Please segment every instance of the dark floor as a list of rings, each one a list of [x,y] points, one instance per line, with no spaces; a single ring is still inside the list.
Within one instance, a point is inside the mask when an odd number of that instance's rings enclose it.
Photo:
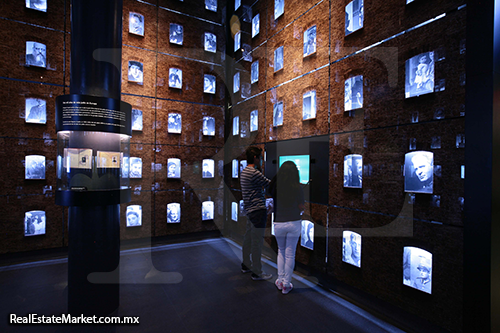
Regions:
[[[274,279],[267,281],[252,281],[249,274],[242,274],[239,269],[241,249],[234,243],[222,238],[143,249],[122,251],[121,262],[120,308],[115,316],[140,316],[140,325],[101,326],[81,325],[8,325],[9,314],[25,315],[29,313],[48,315],[67,313],[67,259],[62,259],[0,267],[0,309],[1,313],[0,332],[12,331],[53,332],[78,332],[90,329],[97,332],[125,332],[130,331],[153,332],[342,332],[402,332],[344,300],[324,291],[299,277],[294,282],[294,289],[289,295],[283,295],[274,287]],[[265,270],[274,274],[276,270],[272,263],[266,261]]]

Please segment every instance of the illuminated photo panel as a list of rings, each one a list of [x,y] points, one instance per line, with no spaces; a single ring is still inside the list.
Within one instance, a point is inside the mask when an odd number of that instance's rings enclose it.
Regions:
[[[234,36],[234,52],[236,52],[240,49],[241,45],[241,33],[239,30]]]
[[[46,216],[45,211],[34,210],[32,211],[25,212],[24,229],[24,236],[44,235],[46,232]]]
[[[260,14],[257,14],[253,17],[252,22],[252,38],[259,34],[260,30]]]
[[[244,202],[245,201],[241,200],[239,202],[239,211],[240,215],[244,215],[246,214],[244,208]]]
[[[182,70],[177,68],[170,68],[169,71],[169,87],[177,89],[182,89]]]
[[[212,159],[203,159],[202,168],[202,178],[214,178],[214,160]]]
[[[217,0],[205,0],[205,8],[210,11],[217,12]]]
[[[47,12],[47,0],[26,0],[26,8],[33,9],[38,11]]]
[[[422,53],[411,58],[406,61],[405,94],[406,98],[417,96],[434,92],[434,85],[435,81],[434,72],[434,51]]]
[[[178,158],[171,158],[167,159],[167,178],[177,178],[177,179],[181,177],[181,160]]]
[[[405,166],[404,170],[405,188],[405,192],[422,193],[433,194],[433,170],[434,168],[433,153],[426,151],[416,151],[405,154]]]
[[[38,42],[32,41],[26,41],[26,65],[39,67],[46,68],[47,64],[46,59],[46,45]]]
[[[130,170],[129,174],[130,178],[142,178],[142,158],[136,157],[130,157],[129,162],[130,160]]]
[[[178,45],[183,45],[183,26],[175,23],[170,23],[170,35],[169,33],[170,39],[170,43]]]
[[[316,52],[316,29],[317,31],[316,24],[305,31],[304,35],[304,39],[303,44],[304,42],[303,49],[303,56],[306,57]]]
[[[27,155],[25,158],[25,180],[36,180],[45,179],[45,169],[46,161],[45,156],[39,155]]]
[[[142,206],[140,205],[129,205],[131,206],[127,206],[126,213],[126,227],[132,227],[141,226],[142,224]]]
[[[345,8],[345,34],[346,36],[357,30],[361,29],[363,27],[364,13],[364,5],[363,0],[354,0],[348,4]]]
[[[278,102],[273,105],[273,127],[283,126],[283,102]]]
[[[136,109],[132,109],[132,130],[135,131],[142,131],[143,129],[143,112],[140,110]]]
[[[239,91],[240,89],[240,74],[239,72],[235,74],[234,73],[233,80],[233,93],[235,93]]]
[[[182,129],[182,118],[181,114],[177,113],[169,113],[168,118],[168,133],[171,133],[180,134]]]
[[[181,215],[181,208],[180,203],[170,203],[168,204],[167,205],[167,223],[180,223]]]
[[[280,47],[278,47],[274,52],[274,71],[276,72],[282,69],[283,69],[283,55],[284,47],[282,46]]]
[[[258,110],[252,110],[250,114],[250,131],[253,132],[258,130]]]
[[[121,166],[120,165],[121,170],[121,174],[122,178],[129,178],[130,163],[129,159],[130,158],[126,156],[122,156],[124,154],[121,154]],[[66,153],[65,154],[66,156]],[[90,166],[90,163],[89,164]]]
[[[42,99],[36,98],[26,98],[25,103],[25,122],[27,123],[46,124],[46,118],[47,120],[46,111],[46,101]]]
[[[247,161],[245,160],[241,160],[240,163],[240,175],[241,173],[247,166]]]
[[[279,166],[280,168],[282,164],[287,161],[291,161],[295,163],[299,172],[299,179],[301,184],[306,184],[309,182],[310,176],[310,155],[290,155],[284,156],[286,155],[282,156],[279,156]]]
[[[274,18],[275,20],[281,16],[284,12],[284,0],[274,0]]]
[[[232,162],[232,178],[238,178],[238,172],[239,164],[237,159],[233,159]]]
[[[202,204],[202,220],[204,221],[209,220],[213,220],[214,218],[214,202],[212,201],[204,201]]]
[[[238,220],[238,203],[236,202],[232,202],[231,207],[231,214],[232,220],[237,222]]]
[[[432,254],[429,252],[420,248],[414,247],[404,247],[403,262],[403,284],[429,294],[432,294]]]
[[[252,84],[258,82],[259,74],[259,61],[257,60],[251,64],[251,82]]]
[[[215,34],[209,32],[205,32],[204,35],[204,50],[208,52],[215,53],[216,53],[217,40]]]
[[[252,62],[253,59],[251,50],[251,46],[249,44],[245,44],[245,42],[242,46],[242,52],[243,60],[248,62]]]
[[[312,91],[306,92],[303,96],[303,120],[308,120],[317,118],[316,117],[316,91]]]
[[[350,110],[358,109],[363,107],[363,75],[352,77],[346,80],[344,85],[345,85],[344,111],[352,111]]]
[[[235,135],[239,135],[239,116],[235,116],[234,118],[233,116],[233,127],[232,134]]]
[[[315,249],[314,248],[314,223],[310,221],[306,220],[302,220],[301,231],[301,246],[311,250]]]
[[[362,188],[362,178],[363,166],[362,155],[355,154],[351,154],[344,157],[344,187],[353,188]]]
[[[143,84],[143,65],[141,62],[135,61],[129,61],[128,64],[128,81],[130,82],[134,82],[139,84]]]
[[[129,12],[129,33],[141,36],[144,36],[144,16],[138,13],[133,12]]]
[[[216,77],[213,75],[204,74],[204,93],[213,94],[215,94],[216,90]]]
[[[234,8],[235,12],[241,5],[241,0],[235,0],[235,10]]]
[[[208,136],[215,136],[215,119],[212,117],[204,117],[203,120],[203,135]]]
[[[357,267],[361,267],[361,235],[351,231],[343,231],[343,242],[342,255],[343,253],[342,259],[344,262],[348,263]]]

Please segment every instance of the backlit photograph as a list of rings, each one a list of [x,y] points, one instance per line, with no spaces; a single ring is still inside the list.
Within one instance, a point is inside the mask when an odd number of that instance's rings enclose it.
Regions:
[[[141,36],[144,36],[144,16],[138,13],[133,12],[129,12],[129,33]]]
[[[178,158],[168,158],[167,161],[167,178],[175,178],[177,179],[181,177],[181,160]]]
[[[134,227],[141,226],[142,224],[142,206],[138,205],[129,205],[131,206],[127,206],[126,213],[126,226],[129,227]]]
[[[258,110],[252,110],[250,114],[250,132],[258,131]]]
[[[344,82],[345,88],[344,111],[349,111],[361,108],[363,107],[363,75],[357,75],[359,76],[351,77]]]
[[[37,210],[33,210],[31,211],[25,212],[24,228],[24,235],[27,236],[44,235],[46,232],[46,216],[45,211]]]
[[[273,105],[273,127],[283,126],[283,102],[278,102]]]
[[[434,74],[434,52],[425,52],[411,58],[406,61],[405,94],[406,98],[428,94],[434,92],[435,79]]]
[[[305,57],[310,55],[316,52],[316,25],[315,25],[306,30],[304,34],[304,39],[303,44],[304,42],[303,49],[303,56]]]
[[[344,157],[344,187],[351,188],[362,188],[362,179],[363,165],[362,156],[357,154],[351,154]]]
[[[312,91],[306,92],[303,96],[303,120],[315,119],[316,117],[316,91]]]
[[[175,23],[170,23],[170,43],[178,45],[183,45],[183,26]]]
[[[252,38],[259,34],[260,30],[260,14],[257,14],[253,17],[252,22]]]
[[[213,159],[203,159],[202,164],[202,178],[214,178],[214,164],[215,164]]]
[[[181,133],[182,125],[182,118],[181,114],[177,113],[169,113],[168,118],[168,133],[172,133],[179,134]]]
[[[177,68],[170,68],[169,71],[169,87],[177,89],[182,89],[182,70]]]
[[[357,30],[361,29],[363,27],[364,15],[364,5],[363,0],[354,0],[348,4],[345,8],[345,34],[346,36]]]
[[[214,202],[212,201],[204,201],[202,204],[202,220],[204,221],[209,220],[213,220],[214,218]]]
[[[27,123],[46,124],[46,101],[42,99],[36,98],[26,98],[25,103],[25,122]]]
[[[38,42],[30,41],[26,41],[26,65],[39,67],[46,68],[47,64],[46,59],[46,45]]]
[[[142,158],[136,157],[131,157],[129,158],[130,164],[130,169],[129,174],[130,178],[142,178]]]
[[[209,32],[205,32],[204,37],[204,50],[208,52],[216,53],[216,49],[217,45],[216,36],[215,34]]]
[[[314,223],[310,221],[306,220],[302,220],[301,231],[301,240],[300,242],[301,246],[311,250],[315,249],[314,248]]]
[[[25,158],[25,180],[38,180],[45,179],[45,171],[46,161],[45,156],[39,155],[27,155]]]
[[[139,84],[143,84],[143,65],[141,62],[135,61],[129,61],[128,64],[128,81],[130,82],[134,82]]]
[[[417,247],[404,247],[403,260],[403,284],[432,295],[432,253]]]
[[[170,203],[168,204],[167,205],[167,223],[180,223],[181,214],[181,210],[180,203]]]
[[[426,151],[416,151],[405,154],[405,166],[404,170],[405,192],[422,193],[433,194],[433,180],[434,166],[433,153]]]
[[[143,112],[140,110],[136,109],[132,109],[132,130],[135,131],[142,131],[143,129]]]
[[[212,117],[203,117],[203,135],[208,136],[215,136],[215,119]]]
[[[259,77],[259,61],[257,60],[251,64],[251,82],[252,84],[257,82]]]
[[[285,47],[281,46],[274,51],[274,71],[276,72],[282,69],[283,69],[283,54],[284,48]]]
[[[216,88],[216,77],[213,75],[204,74],[204,93],[213,94],[215,94]]]
[[[342,257],[342,261],[357,267],[361,267],[361,235],[351,231],[343,231],[343,240]]]

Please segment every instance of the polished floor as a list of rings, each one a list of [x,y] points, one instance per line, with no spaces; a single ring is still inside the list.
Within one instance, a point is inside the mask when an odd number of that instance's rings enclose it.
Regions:
[[[267,281],[252,281],[249,274],[240,273],[241,250],[238,245],[224,238],[206,240],[122,251],[120,266],[120,307],[115,316],[140,316],[140,325],[8,325],[9,314],[25,315],[32,312],[41,315],[57,315],[67,312],[67,258],[55,259],[0,267],[0,319],[0,332],[14,331],[47,332],[77,332],[91,330],[97,332],[260,332],[350,332],[401,332],[400,330],[382,321],[361,309],[299,277],[294,275],[294,289],[289,295],[283,295],[274,287],[274,279]],[[276,269],[273,263],[265,260],[265,270],[275,275]]]

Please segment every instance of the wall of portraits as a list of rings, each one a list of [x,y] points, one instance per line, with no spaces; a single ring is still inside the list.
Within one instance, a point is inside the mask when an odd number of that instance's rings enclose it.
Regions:
[[[233,215],[232,204],[242,199],[234,161],[244,160],[246,147],[254,145],[268,152],[264,165],[264,174],[274,175],[282,160],[296,161],[298,156],[306,156],[304,161],[298,159],[299,174],[306,189],[318,183],[325,184],[328,193],[324,203],[312,199],[306,202],[301,240],[297,248],[296,260],[305,270],[323,272],[355,293],[360,291],[451,331],[461,328],[461,295],[463,283],[460,276],[451,285],[445,276],[455,276],[463,267],[462,257],[451,255],[463,251],[464,200],[465,94],[466,12],[463,1],[420,1],[407,5],[406,1],[392,0],[382,3],[368,3],[362,0],[304,1],[299,4],[279,0],[259,1],[235,12],[241,23],[236,43],[250,46],[250,51],[234,47],[230,60],[235,64],[228,77],[236,76],[240,87],[250,83],[250,95],[233,89],[229,97],[228,134],[237,126],[231,120],[238,118],[240,134],[227,137],[226,158],[232,177],[225,180],[230,186],[225,232],[240,241],[245,231],[245,214]],[[272,214],[269,214],[266,241],[273,250],[278,249],[272,233]],[[314,138],[327,140],[326,146],[303,148],[301,143]],[[328,160],[323,174],[319,172],[322,157]],[[248,136],[241,136],[245,122],[249,124]],[[248,13],[252,19],[242,20]],[[310,236],[306,228],[314,230]]]

